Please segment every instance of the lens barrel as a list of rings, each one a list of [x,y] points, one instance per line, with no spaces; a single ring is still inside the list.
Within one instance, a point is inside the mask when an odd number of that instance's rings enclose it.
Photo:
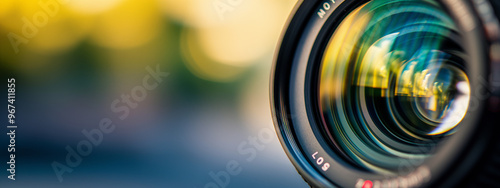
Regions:
[[[299,1],[283,33],[275,59],[271,81],[271,104],[276,130],[285,151],[297,170],[310,185],[316,187],[407,187],[500,186],[500,137],[495,135],[500,131],[500,48],[499,2],[491,0],[364,0],[308,0]]]

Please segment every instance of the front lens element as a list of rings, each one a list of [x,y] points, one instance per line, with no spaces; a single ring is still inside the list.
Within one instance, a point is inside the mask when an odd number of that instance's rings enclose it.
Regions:
[[[357,8],[346,16],[332,35],[324,53],[319,72],[318,102],[323,123],[340,152],[350,158],[359,166],[369,171],[390,172],[398,169],[401,159],[424,159],[430,155],[436,143],[455,132],[466,113],[469,102],[470,89],[464,61],[465,57],[456,25],[439,4],[433,1],[411,0],[397,0],[393,1],[373,0]]]

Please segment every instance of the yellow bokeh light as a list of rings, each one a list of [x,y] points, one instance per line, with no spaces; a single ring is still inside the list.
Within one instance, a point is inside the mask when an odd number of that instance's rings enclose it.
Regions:
[[[287,2],[256,0],[252,1],[244,1],[239,5],[234,7],[233,11],[227,10],[222,13],[222,20],[220,25],[199,28],[197,34],[199,37],[203,51],[213,60],[225,64],[244,67],[254,64],[259,59],[267,55],[273,55],[268,52],[272,52],[278,39],[288,14],[292,8],[293,2],[287,1]]]
[[[2,18],[6,15],[10,13],[11,10],[12,12],[12,7],[13,7],[16,1],[14,0],[4,0],[0,1],[0,18]]]
[[[188,69],[194,74],[198,77],[204,79],[212,81],[221,82],[226,82],[231,81],[237,78],[240,74],[244,72],[243,68],[228,65],[215,62],[207,58],[205,54],[201,52],[198,41],[192,34],[188,29],[187,31],[182,34],[181,39],[182,50],[184,59]]]
[[[34,1],[36,0],[17,1],[6,0],[2,2],[2,14],[0,14],[0,24],[7,37],[3,37],[2,47],[6,50],[1,53],[8,57],[8,63],[19,64],[15,66],[24,70],[29,70],[36,71],[39,67],[43,67],[49,64],[54,64],[55,62],[43,59],[37,59],[36,63],[18,63],[19,59],[27,60],[37,55],[26,55],[34,52],[39,55],[42,54],[46,57],[50,55],[69,51],[86,37],[92,28],[93,22],[93,18],[80,15],[68,9],[66,5],[54,0]]]
[[[98,0],[71,0],[67,5],[72,9],[78,12],[86,14],[95,14],[107,11],[107,10],[111,9],[118,4],[124,0],[104,0],[106,1]]]
[[[234,71],[221,71],[214,67],[232,67],[245,68],[254,65],[271,56],[283,27],[289,14],[293,7],[296,1],[270,1],[260,0],[244,1],[246,0],[236,1],[217,0],[215,1],[203,1],[197,0],[179,1],[163,0],[164,11],[176,20],[180,21],[189,26],[184,32],[183,35],[189,43],[190,48],[184,48],[184,54],[186,58],[191,60],[190,65],[192,71],[196,69],[195,74],[199,75],[201,69],[204,73],[202,77],[207,79],[226,80],[236,76]],[[212,66],[205,66],[209,61]]]
[[[162,10],[169,18],[177,21],[189,26],[196,27],[215,25],[219,23],[216,13],[212,10],[212,1],[196,0],[185,0],[181,1],[177,0],[158,0]]]
[[[26,47],[36,51],[49,53],[60,52],[66,51],[71,49],[87,36],[93,27],[94,19],[90,17],[83,16],[67,10],[62,8],[60,15],[49,19],[49,23],[45,26],[40,28],[38,34],[30,40]]]
[[[151,1],[141,1],[125,0],[112,9],[103,13],[98,15],[96,22],[96,26],[91,36],[91,37],[96,44],[106,47],[116,49],[124,49],[136,47],[143,45],[150,41],[159,34],[162,23],[162,20],[156,3]]]
[[[112,67],[136,61],[127,54],[136,54],[138,58],[147,53],[133,53],[145,49],[155,50],[161,46],[160,41],[182,49],[181,55],[190,71],[201,78],[216,81],[231,81],[242,75],[249,68],[258,63],[269,62],[284,24],[296,1],[292,0],[278,0],[274,1],[258,0],[216,0],[212,1],[196,0],[179,1],[175,0],[148,0],[144,1],[130,0],[112,0],[103,2],[95,0],[28,0],[24,1],[2,0],[0,4],[0,28],[7,33],[12,32],[24,40],[14,48],[5,36],[0,47],[5,50],[1,53],[8,62],[37,61],[33,64],[24,64],[15,67],[25,70],[33,71],[48,64],[57,64],[56,56],[70,52],[82,44],[87,44],[91,47],[98,46],[102,54],[98,57],[108,60],[107,64],[113,64]],[[181,30],[181,41],[172,38],[172,29],[177,27]],[[131,65],[125,70],[133,70],[135,66]],[[180,25],[174,25],[172,21],[177,21]],[[162,53],[155,52],[155,57]],[[17,52],[23,55],[16,56]]]

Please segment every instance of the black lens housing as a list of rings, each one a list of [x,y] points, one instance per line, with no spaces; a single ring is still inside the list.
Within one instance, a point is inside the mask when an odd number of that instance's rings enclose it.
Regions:
[[[459,27],[461,39],[464,44],[464,50],[468,55],[466,59],[471,88],[470,108],[461,123],[460,131],[444,141],[438,143],[432,150],[433,155],[424,160],[412,160],[402,161],[400,169],[390,174],[375,173],[363,169],[358,166],[335,145],[326,127],[319,119],[317,100],[316,80],[321,60],[330,37],[340,23],[350,12],[369,0],[307,0],[298,2],[283,33],[275,59],[271,80],[271,102],[274,121],[278,136],[286,153],[298,171],[312,187],[361,187],[365,186],[402,187],[500,186],[500,136],[495,135],[500,131],[499,123],[500,117],[500,28],[498,20],[499,2],[495,0],[443,0],[439,2]]]

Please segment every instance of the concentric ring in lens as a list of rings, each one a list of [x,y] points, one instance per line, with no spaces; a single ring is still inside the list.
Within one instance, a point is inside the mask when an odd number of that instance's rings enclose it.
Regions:
[[[439,3],[428,0],[373,0],[352,11],[341,21],[331,37],[325,50],[318,77],[318,103],[323,123],[340,151],[366,170],[390,173],[398,169],[403,159],[424,159],[431,155],[436,143],[451,135],[459,129],[460,123],[466,114],[470,98],[470,87],[464,60],[466,55],[463,51],[460,35],[456,25]]]

